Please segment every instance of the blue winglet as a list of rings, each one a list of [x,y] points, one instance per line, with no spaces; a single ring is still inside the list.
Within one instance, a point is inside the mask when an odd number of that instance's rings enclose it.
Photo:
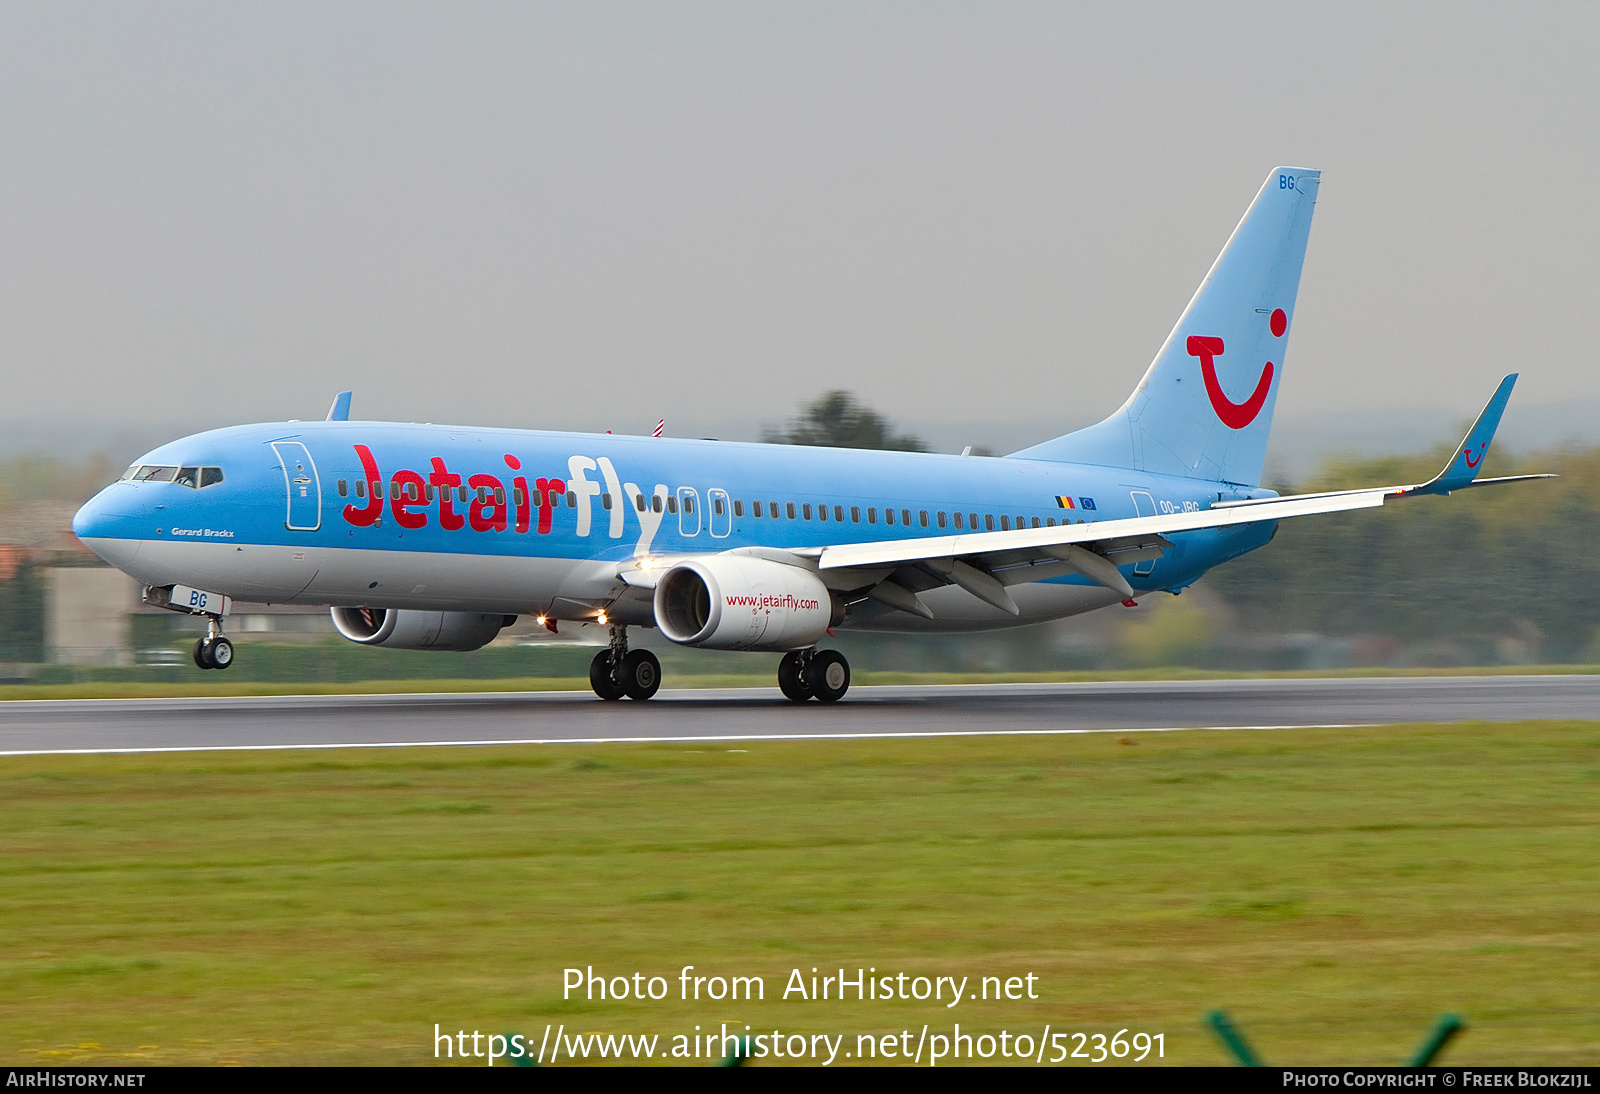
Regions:
[[[345,391],[337,394],[330,407],[325,420],[330,421],[348,421],[349,417],[352,395],[352,391]]]
[[[1519,374],[1510,374],[1504,378],[1455,453],[1442,471],[1429,482],[1403,491],[1408,495],[1444,495],[1472,484],[1477,477],[1488,449],[1495,434]]]

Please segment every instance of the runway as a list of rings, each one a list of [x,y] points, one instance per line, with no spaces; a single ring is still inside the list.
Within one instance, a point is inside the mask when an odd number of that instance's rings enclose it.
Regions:
[[[1585,719],[1600,717],[1600,676],[1500,676],[856,687],[836,706],[788,704],[775,689],[665,690],[649,703],[605,703],[584,692],[17,701],[0,703],[0,755],[71,753],[449,745],[727,741],[783,739],[1290,728],[1478,720]]]

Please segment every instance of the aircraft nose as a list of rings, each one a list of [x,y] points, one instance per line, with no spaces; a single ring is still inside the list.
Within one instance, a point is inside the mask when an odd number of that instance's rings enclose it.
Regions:
[[[127,526],[136,516],[126,498],[118,498],[119,491],[116,485],[103,490],[83,505],[74,516],[72,526],[74,534],[97,555],[113,566],[122,568],[138,553],[139,541],[130,534],[131,530]]]

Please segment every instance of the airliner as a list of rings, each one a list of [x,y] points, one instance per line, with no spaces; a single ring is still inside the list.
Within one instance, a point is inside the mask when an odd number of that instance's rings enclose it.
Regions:
[[[1259,484],[1321,173],[1284,166],[1271,172],[1129,399],[1100,423],[1002,457],[856,450],[635,436],[350,420],[351,392],[339,393],[324,420],[247,425],[199,433],[152,450],[77,512],[73,530],[92,551],[142,584],[145,602],[204,619],[192,656],[199,669],[227,669],[235,655],[223,627],[234,601],[327,606],[342,637],[368,646],[443,651],[477,650],[524,614],[559,633],[560,624],[606,627],[610,642],[593,658],[589,681],[601,700],[649,700],[662,682],[658,658],[627,643],[628,627],[654,627],[673,643],[704,649],[782,652],[777,681],[789,701],[839,701],[851,683],[847,659],[820,644],[839,630],[960,633],[1032,624],[1184,590],[1212,568],[1268,544],[1282,519],[1365,508],[1539,476],[1477,477],[1517,376],[1506,376],[1443,470],[1425,483],[1282,497]]]

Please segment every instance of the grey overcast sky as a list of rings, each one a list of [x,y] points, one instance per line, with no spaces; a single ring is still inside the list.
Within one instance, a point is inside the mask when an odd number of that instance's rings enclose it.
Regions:
[[[1600,399],[1591,321],[1600,274],[1600,216],[1591,187],[1600,175],[1600,4],[1373,4],[691,3],[208,3],[4,3],[0,18],[0,416],[44,421],[58,416],[209,424],[320,415],[336,389],[355,388],[357,416],[641,432],[663,415],[673,424],[778,422],[821,389],[844,386],[901,421],[1091,420],[1116,407],[1131,389],[1270,168],[1291,163],[1324,171],[1279,415],[1418,405],[1469,414],[1505,371],[1522,370],[1519,402]]]

